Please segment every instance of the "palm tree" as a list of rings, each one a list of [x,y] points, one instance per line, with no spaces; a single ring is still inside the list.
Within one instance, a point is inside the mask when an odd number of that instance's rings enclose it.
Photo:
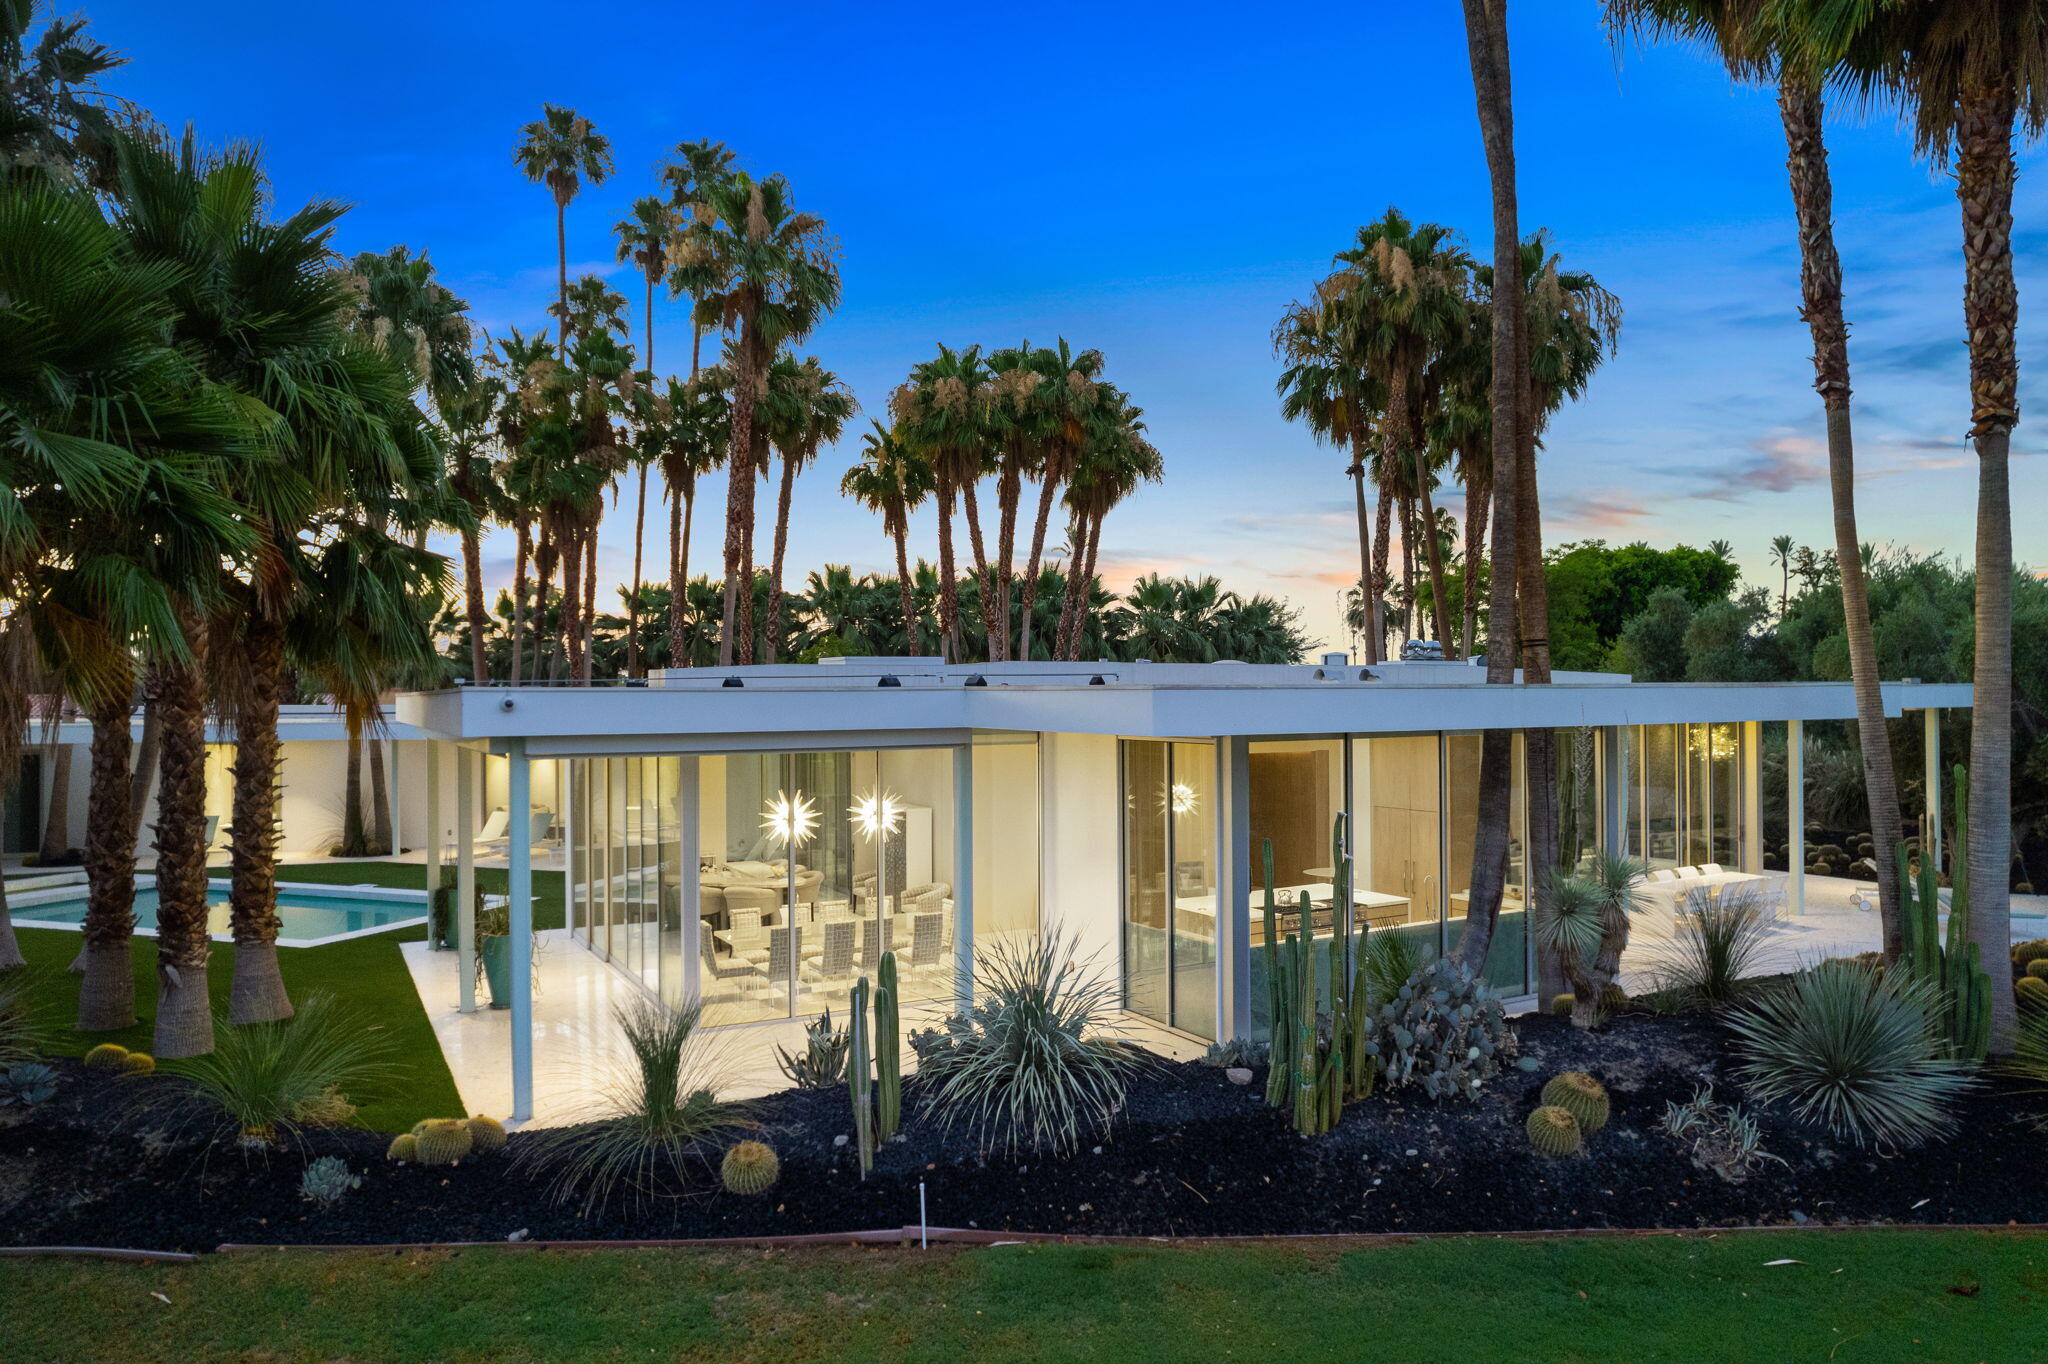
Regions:
[[[614,169],[608,140],[596,133],[592,124],[571,109],[544,103],[542,119],[525,125],[513,155],[514,163],[530,181],[547,185],[557,210],[558,274],[558,308],[551,310],[558,320],[557,345],[566,352],[568,345],[569,319],[569,289],[566,270],[566,207],[575,198],[584,179],[595,185],[604,183]]]
[[[1824,135],[1823,87],[1843,64],[1843,49],[1859,40],[1859,28],[1844,28],[1841,5],[1781,5],[1752,0],[1608,0],[1609,28],[1675,34],[1710,46],[1739,79],[1767,79],[1775,74],[1801,258],[1801,309],[1814,345],[1815,386],[1821,396],[1827,433],[1831,498],[1844,613],[1879,888],[1883,946],[1888,962],[1900,951],[1900,887],[1896,860],[1901,831],[1900,807],[1856,517],[1850,371],[1841,264],[1833,233],[1832,186]],[[1773,546],[1783,566],[1791,544],[1787,536]]]
[[[897,567],[897,583],[908,654],[915,656],[922,652],[919,613],[913,595],[907,548],[908,515],[930,495],[932,483],[930,467],[910,454],[902,443],[878,422],[870,422],[871,430],[863,435],[863,458],[845,473],[840,484],[841,493],[879,515],[893,543]]]
[[[541,336],[527,337],[514,326],[498,342],[497,366],[507,389],[499,408],[497,431],[500,442],[511,457],[498,471],[506,509],[515,531],[515,558],[512,597],[511,644],[508,678],[516,686],[523,678],[529,595],[528,567],[533,558],[532,527],[537,504],[525,482],[525,449],[530,421],[544,410],[556,362],[553,344]],[[546,583],[541,583],[540,604],[545,607]]]
[[[657,405],[663,478],[670,492],[670,532],[669,599],[672,605],[669,626],[670,667],[691,667],[693,659],[685,637],[686,612],[673,609],[675,603],[687,603],[691,584],[688,568],[697,480],[723,463],[730,427],[728,374],[715,365],[699,372],[687,382],[668,381],[666,393]]]
[[[586,273],[569,286],[561,299],[549,307],[549,314],[562,320],[569,338],[589,338],[604,334],[616,335],[622,341],[629,337],[629,329],[624,317],[627,300],[601,276]]]
[[[1098,562],[1102,528],[1107,514],[1145,482],[1158,482],[1163,476],[1163,460],[1145,436],[1141,410],[1120,393],[1113,391],[1103,396],[1106,420],[1097,426],[1077,462],[1064,499],[1070,511],[1070,552],[1067,559],[1068,585],[1057,658],[1077,658],[1085,632]]]
[[[859,407],[850,388],[812,356],[799,362],[789,361],[788,385],[792,408],[790,425],[778,432],[775,446],[782,460],[772,553],[765,662],[777,662],[776,646],[781,626],[784,560],[795,477],[814,460],[821,444],[835,442]]]
[[[1779,615],[1782,620],[1789,608],[1789,584],[1795,549],[1795,539],[1789,535],[1780,535],[1773,538],[1770,545],[1771,561],[1781,567],[1781,593]]]
[[[731,178],[736,158],[723,144],[708,140],[679,143],[672,159],[660,168],[660,177],[671,191],[670,203],[686,226],[695,221],[709,189]],[[691,300],[692,343],[690,376],[693,380],[699,372],[703,319],[698,316],[698,301],[716,280],[713,257],[685,239],[672,245],[670,276],[671,297],[689,296]]]
[[[752,663],[753,609],[751,539],[754,516],[753,422],[755,405],[765,391],[767,367],[776,350],[806,338],[821,316],[836,306],[841,292],[835,245],[820,217],[795,211],[786,179],[776,175],[757,180],[739,171],[729,178],[705,185],[686,239],[693,260],[703,260],[705,285],[698,302],[697,315],[735,333],[738,341],[733,372],[725,550],[726,599],[720,663]]]
[[[1497,285],[1489,294],[1492,353],[1490,406],[1494,480],[1487,683],[1512,684],[1516,662],[1505,635],[1517,617],[1516,551],[1528,390],[1523,375],[1528,362],[1524,321],[1525,291],[1520,285],[1523,248],[1519,230],[1510,66],[1505,4],[1490,0],[1462,0],[1476,107],[1488,165],[1493,211],[1493,274]],[[1510,828],[1513,745],[1510,731],[1489,728],[1483,735],[1466,927],[1457,948],[1457,961],[1475,975],[1484,971],[1505,883]]]
[[[483,374],[441,400],[440,410],[446,437],[447,477],[450,490],[468,506],[470,515],[460,531],[464,568],[465,610],[471,646],[470,679],[481,682],[490,678],[486,637],[490,624],[484,594],[479,531],[484,525],[509,518],[513,511],[500,483],[498,465],[492,453],[498,439],[497,426],[500,403],[506,400],[505,385],[496,373]]]
[[[1028,660],[1032,655],[1035,611],[1050,512],[1058,494],[1069,479],[1090,424],[1100,419],[1102,353],[1093,349],[1074,354],[1063,337],[1054,348],[1035,351],[1032,361],[1048,382],[1038,390],[1044,423],[1035,468],[1040,487],[1032,540],[1023,576],[1019,657]]]
[[[15,171],[41,171],[63,186],[82,180],[96,190],[107,187],[115,141],[123,129],[148,127],[148,116],[137,105],[98,89],[97,78],[127,63],[128,58],[88,37],[85,16],[50,17],[31,44],[28,31],[44,7],[19,1],[0,7],[0,83],[7,115],[0,123],[0,165]]]
[[[971,536],[975,543],[976,579],[985,603],[989,592],[973,490],[986,466],[986,437],[980,395],[988,373],[978,345],[955,351],[940,343],[937,356],[914,367],[908,380],[891,395],[890,408],[897,437],[932,469],[939,530],[940,624],[943,647],[951,661],[962,661],[953,521],[956,500],[966,498]]]
[[[642,360],[651,380],[656,371],[653,332],[655,289],[666,277],[671,246],[680,232],[680,219],[674,209],[653,196],[643,196],[633,202],[630,216],[615,225],[614,232],[618,239],[618,260],[634,262],[641,269],[646,288],[643,323],[644,344]],[[636,508],[632,584],[628,600],[628,636],[627,673],[635,677],[640,674],[638,615],[642,574],[646,497],[649,459],[640,460]]]

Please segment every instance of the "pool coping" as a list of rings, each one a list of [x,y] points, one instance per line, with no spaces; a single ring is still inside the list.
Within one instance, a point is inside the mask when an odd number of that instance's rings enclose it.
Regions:
[[[302,896],[419,903],[424,910],[428,901],[428,891],[370,885],[278,882],[276,890]],[[76,900],[83,889],[82,882],[66,886],[53,887],[9,897],[9,911],[16,928],[82,932],[83,924],[41,920],[24,916],[20,911],[45,903]],[[429,915],[423,914],[371,927],[312,939],[279,937],[274,944],[280,948],[301,948],[325,946],[429,923]],[[135,879],[136,890],[155,889],[155,875],[139,874]],[[230,890],[232,883],[227,878],[208,878],[208,890]],[[133,936],[155,938],[156,929],[137,925]],[[213,942],[233,942],[233,934],[209,934]]]

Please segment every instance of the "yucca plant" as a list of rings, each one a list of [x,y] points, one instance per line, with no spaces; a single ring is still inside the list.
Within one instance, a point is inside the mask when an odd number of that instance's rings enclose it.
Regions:
[[[331,1125],[324,1118],[309,1122],[308,1115],[332,1113],[331,1095],[355,1095],[391,1079],[388,1040],[326,994],[314,993],[302,1001],[294,1018],[275,1022],[231,1025],[224,1015],[216,1020],[214,1051],[165,1068],[175,1083],[143,1090],[145,1105],[169,1105],[186,1113],[231,1124],[245,1145],[270,1145],[298,1135],[306,1126]]]
[[[1117,986],[1089,963],[1076,963],[1070,937],[1056,934],[997,942],[976,952],[974,1004],[946,1020],[941,1032],[912,1039],[920,1057],[916,1081],[924,1097],[924,1110],[946,1124],[964,1123],[976,1130],[984,1144],[1071,1154],[1087,1135],[1104,1135],[1123,1104],[1129,1082],[1152,1063],[1151,1057],[1120,1035],[1121,998]]]
[[[1392,1000],[1423,964],[1423,954],[1414,939],[1399,931],[1380,931],[1369,934],[1364,943],[1364,962],[1370,1002],[1375,1008]]]
[[[701,1028],[701,1005],[671,1010],[651,1000],[638,999],[614,1009],[614,1017],[626,1039],[630,1062],[607,1087],[609,1115],[588,1124],[542,1130],[533,1142],[520,1149],[515,1162],[546,1174],[550,1195],[560,1203],[579,1202],[585,1214],[601,1209],[623,1190],[637,1208],[684,1192],[690,1162],[714,1171],[729,1135],[752,1126],[750,1105],[717,1097],[724,1070],[713,1044]]]
[[[1698,913],[1680,918],[1670,946],[1654,959],[1649,970],[1657,991],[1680,999],[1690,1006],[1716,1009],[1736,1004],[1753,992],[1753,978],[1761,973],[1767,948],[1776,926],[1758,902],[1747,900],[1726,904],[1710,904]]]
[[[1736,1073],[1759,1099],[1789,1102],[1800,1117],[1860,1146],[1909,1150],[1954,1129],[1953,1105],[1974,1083],[1966,1067],[1950,1053],[1935,1022],[1940,997],[1924,983],[1895,972],[1879,974],[1855,963],[1834,961],[1797,974],[1788,985],[1732,1012],[1728,1018],[1742,1060]]]
[[[0,1068],[28,1062],[39,1055],[46,1044],[44,1030],[31,1003],[26,981],[19,980],[0,987]]]

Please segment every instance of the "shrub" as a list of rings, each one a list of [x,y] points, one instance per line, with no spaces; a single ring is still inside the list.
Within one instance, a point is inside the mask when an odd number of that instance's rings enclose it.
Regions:
[[[625,1037],[631,1058],[627,1067],[608,1079],[607,1117],[573,1127],[545,1129],[516,1153],[515,1162],[538,1170],[549,1178],[549,1193],[557,1202],[579,1201],[585,1213],[601,1209],[622,1190],[641,1208],[656,1197],[678,1196],[686,1165],[695,1160],[709,1168],[714,1144],[736,1130],[751,1126],[749,1105],[717,1098],[718,1062],[701,1024],[701,1005],[671,1011],[645,998],[615,1008],[614,1016]]]
[[[727,1192],[743,1196],[760,1194],[772,1187],[779,1177],[779,1160],[773,1149],[760,1141],[748,1140],[737,1143],[727,1151],[721,1163],[721,1180]]]
[[[845,1083],[850,1040],[847,1029],[834,1027],[829,1009],[806,1027],[804,1052],[794,1055],[777,1046],[777,1065],[797,1089],[822,1089],[833,1088]]]
[[[1669,947],[1652,964],[1651,973],[1659,989],[1676,993],[1691,1006],[1717,1009],[1737,1003],[1752,991],[1750,979],[1758,974],[1775,925],[1754,900],[1725,904],[1716,903],[1680,920]]]
[[[1855,966],[1825,963],[1795,976],[1788,986],[1739,1009],[1728,1018],[1743,1061],[1737,1072],[1759,1098],[1789,1102],[1802,1118],[1856,1144],[1905,1150],[1953,1129],[1952,1105],[1973,1083],[1964,1066],[1947,1053],[1934,1019],[1939,1000],[1927,986],[1896,971],[1882,977]]]
[[[387,1148],[386,1159],[395,1161],[418,1162],[417,1141],[411,1132],[396,1135]]]
[[[337,1086],[329,1086],[318,1095],[297,1105],[293,1114],[293,1120],[302,1127],[334,1127],[345,1126],[353,1120],[357,1110],[356,1106],[343,1095]]]
[[[985,1145],[1072,1153],[1086,1134],[1104,1135],[1124,1101],[1129,1081],[1153,1059],[1120,1036],[1121,990],[1090,965],[1075,963],[1069,937],[1056,933],[1031,939],[1001,941],[976,953],[974,1002],[937,1029],[911,1035],[920,1063],[915,1079],[929,1113],[945,1124],[964,1122],[976,1129]]]
[[[1420,968],[1380,1011],[1376,1031],[1383,1071],[1389,1086],[1419,1085],[1431,1099],[1454,1096],[1474,1099],[1484,1081],[1497,1073],[1502,1059],[1515,1053],[1516,1045],[1500,1000],[1484,981],[1449,959],[1437,959]]]
[[[56,1089],[57,1073],[53,1067],[39,1062],[19,1062],[0,1071],[0,1107],[15,1106],[29,1106],[43,1102],[54,1096]]]
[[[1580,1150],[1582,1144],[1581,1127],[1570,1110],[1558,1106],[1542,1105],[1530,1113],[1525,1125],[1532,1146],[1541,1153],[1554,1156],[1570,1155]]]
[[[504,1149],[508,1143],[508,1135],[503,1125],[496,1119],[483,1115],[474,1115],[466,1121],[471,1134],[473,1150],[479,1154],[490,1154]]]
[[[324,1209],[332,1207],[348,1194],[361,1186],[362,1180],[360,1176],[352,1172],[346,1162],[338,1157],[329,1155],[316,1159],[305,1168],[301,1178],[300,1197],[304,1200]]]
[[[94,1046],[83,1056],[83,1064],[89,1068],[98,1069],[119,1070],[130,1055],[128,1049],[117,1044],[105,1043]]]
[[[1199,1060],[1200,1064],[1217,1069],[1249,1068],[1268,1063],[1270,1052],[1269,1045],[1241,1035],[1224,1042],[1211,1044]]]
[[[1413,939],[1401,932],[1382,931],[1368,934],[1364,951],[1369,999],[1378,1006],[1390,1002],[1423,964],[1422,952]]]
[[[1590,1136],[1606,1124],[1610,1113],[1610,1099],[1605,1087],[1595,1078],[1582,1072],[1562,1072],[1546,1084],[1541,1094],[1542,1104],[1564,1108],[1576,1118],[1582,1132]]]
[[[296,1016],[283,1021],[240,1025],[217,1019],[214,1051],[178,1064],[179,1085],[158,1101],[228,1122],[246,1144],[269,1144],[318,1123],[333,1111],[333,1098],[341,1092],[384,1081],[389,1046],[381,1032],[367,1028],[323,994],[314,993],[300,1002]]]

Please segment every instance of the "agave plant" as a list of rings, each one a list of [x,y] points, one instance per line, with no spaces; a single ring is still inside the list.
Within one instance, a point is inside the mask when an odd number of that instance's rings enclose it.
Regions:
[[[1123,1103],[1130,1080],[1153,1062],[1151,1057],[1120,1035],[1121,996],[1115,984],[1089,963],[1076,963],[1070,937],[1056,934],[997,942],[976,953],[974,1004],[946,1020],[942,1029],[913,1034],[911,1042],[919,1057],[916,1080],[925,1097],[925,1109],[946,1124],[965,1123],[976,1130],[986,1145],[1069,1153],[1078,1148],[1085,1133],[1104,1134]]]
[[[1742,1061],[1736,1073],[1759,1099],[1789,1102],[1800,1117],[1860,1146],[1906,1150],[1947,1134],[1955,1127],[1954,1103],[1975,1083],[1966,1066],[1948,1052],[1934,1019],[1939,997],[1928,985],[1901,972],[1880,973],[1855,962],[1830,961],[1796,975],[1790,983],[1733,1012],[1728,1018]]]
[[[612,1079],[607,1097],[611,1113],[597,1121],[570,1127],[545,1129],[515,1159],[548,1175],[550,1195],[559,1202],[579,1202],[584,1213],[599,1211],[622,1189],[637,1207],[685,1192],[685,1171],[691,1162],[712,1170],[730,1133],[753,1126],[749,1104],[718,1098],[722,1064],[701,1024],[701,1005],[671,1010],[651,1000],[639,999],[616,1008],[613,1014],[627,1042],[630,1064]]]

